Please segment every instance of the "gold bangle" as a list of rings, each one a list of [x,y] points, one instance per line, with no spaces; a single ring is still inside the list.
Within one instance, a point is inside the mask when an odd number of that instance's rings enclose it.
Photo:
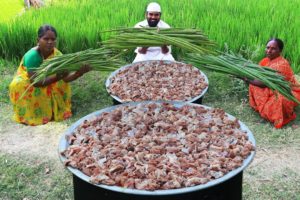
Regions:
[[[58,80],[60,80],[64,77],[60,74],[57,74],[56,76]]]

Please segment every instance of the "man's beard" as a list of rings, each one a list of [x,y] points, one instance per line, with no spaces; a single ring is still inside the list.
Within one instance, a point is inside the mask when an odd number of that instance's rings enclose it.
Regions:
[[[156,27],[160,20],[151,20],[147,19],[149,27]]]

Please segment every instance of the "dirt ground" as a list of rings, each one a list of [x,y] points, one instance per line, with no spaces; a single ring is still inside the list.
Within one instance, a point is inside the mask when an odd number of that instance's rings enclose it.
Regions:
[[[60,138],[67,129],[67,125],[59,123],[51,122],[47,124],[40,126],[35,126],[35,127],[18,124],[10,125],[1,129],[0,134],[1,152],[10,154],[15,155],[27,155],[39,157],[47,158],[51,160],[59,162],[58,151],[58,146]]]

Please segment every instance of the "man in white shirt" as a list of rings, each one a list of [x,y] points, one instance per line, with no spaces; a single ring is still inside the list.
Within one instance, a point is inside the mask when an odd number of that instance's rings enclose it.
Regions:
[[[167,60],[174,61],[174,59],[172,55],[171,54],[171,48],[166,45],[164,45],[160,47],[138,47],[135,51],[135,53],[137,53],[136,57],[133,62],[133,63],[141,61],[152,60]],[[148,4],[145,14],[146,18],[145,20],[140,22],[135,25],[135,28],[148,27],[169,28],[171,27],[161,19],[161,8],[159,4],[154,2]]]

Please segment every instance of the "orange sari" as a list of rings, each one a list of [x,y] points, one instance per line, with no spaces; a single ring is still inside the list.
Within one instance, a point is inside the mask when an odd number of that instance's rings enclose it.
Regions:
[[[258,111],[261,116],[262,117],[267,120],[274,124],[275,128],[280,128],[296,118],[296,114],[294,112],[294,108],[298,105],[294,102],[289,100],[277,92],[272,90],[268,88],[261,88],[250,84],[249,89],[249,101],[250,105],[254,110]],[[268,58],[264,58],[259,64],[264,67],[269,67],[277,71],[285,77],[285,79],[293,84],[298,84],[295,78],[292,70],[287,60],[280,56],[272,60]],[[300,88],[295,86],[292,90],[293,95],[300,101]]]

